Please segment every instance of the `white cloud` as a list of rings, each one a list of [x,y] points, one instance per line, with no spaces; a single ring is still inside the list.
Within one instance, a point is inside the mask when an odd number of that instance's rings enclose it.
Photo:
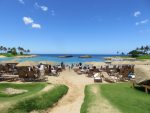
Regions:
[[[23,17],[23,20],[26,25],[31,24],[34,22],[32,18],[28,17]]]
[[[136,22],[135,25],[137,26],[141,23],[138,22]]]
[[[46,6],[40,6],[36,1],[35,6],[35,7],[41,9],[43,11],[48,11],[48,7]]]
[[[24,0],[18,0],[21,4],[25,4]]]
[[[32,28],[39,29],[41,28],[41,25],[40,24],[32,23]]]
[[[47,11],[48,9],[49,8],[45,6],[41,6],[41,8],[43,11]]]
[[[55,10],[51,10],[51,15],[54,16],[55,16]]]
[[[31,25],[32,28],[39,29],[41,28],[41,25],[37,23],[34,23],[34,20],[32,18],[28,17],[23,17],[23,21],[25,25]]]
[[[149,21],[149,19],[146,19],[139,22],[136,22],[135,25],[137,26],[143,24],[147,24]]]
[[[141,20],[141,24],[145,24],[149,22],[149,21],[150,20],[146,19],[142,21]]]
[[[134,17],[137,17],[141,15],[141,12],[140,11],[136,11],[134,14]]]

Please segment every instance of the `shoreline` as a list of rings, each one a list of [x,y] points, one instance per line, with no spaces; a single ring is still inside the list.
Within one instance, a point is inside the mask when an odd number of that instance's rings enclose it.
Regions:
[[[0,58],[31,58],[39,56],[37,55],[20,55],[11,57],[3,56],[5,55],[0,55]]]

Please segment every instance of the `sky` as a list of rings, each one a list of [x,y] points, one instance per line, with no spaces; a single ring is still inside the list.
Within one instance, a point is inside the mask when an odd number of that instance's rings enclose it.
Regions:
[[[67,54],[115,54],[117,51],[126,53],[134,49],[143,45],[150,45],[150,0],[0,0],[0,45],[8,47],[16,47],[20,46],[31,50],[31,53],[55,54],[57,53],[62,54],[66,53]]]

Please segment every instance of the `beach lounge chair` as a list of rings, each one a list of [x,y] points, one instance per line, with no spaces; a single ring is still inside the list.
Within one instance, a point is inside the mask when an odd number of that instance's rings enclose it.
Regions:
[[[101,79],[100,73],[96,73],[95,75],[94,73],[94,82],[102,82],[102,77]]]
[[[115,77],[112,76],[112,77],[107,74],[109,73],[105,72],[102,72],[102,76],[103,76],[105,81],[112,83],[115,83],[116,81]]]

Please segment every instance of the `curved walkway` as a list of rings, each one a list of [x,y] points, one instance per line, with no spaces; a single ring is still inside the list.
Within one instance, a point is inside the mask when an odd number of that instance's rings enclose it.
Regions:
[[[62,72],[60,76],[58,77],[49,77],[49,82],[51,83],[60,84],[64,84],[68,86],[69,88],[69,90],[67,94],[60,100],[56,106],[51,109],[49,109],[45,112],[48,113],[62,113],[60,112],[67,113],[80,113],[80,108],[83,102],[84,98],[84,91],[85,85],[94,83],[92,78],[88,78],[83,75],[77,75],[74,71],[70,70],[70,71],[68,70],[63,72]]]
[[[50,76],[48,79],[50,83],[59,84],[64,84],[69,87],[68,93],[52,108],[48,109],[45,113],[80,113],[80,109],[82,104],[84,100],[84,92],[85,86],[89,84],[93,84],[94,82],[93,78],[89,78],[84,75],[77,75],[74,71],[70,70],[71,71],[67,70],[63,72],[62,72],[60,76],[58,77]],[[96,113],[109,113],[108,111],[112,111],[111,113],[121,113],[116,110],[112,110],[115,109],[112,105],[104,101],[107,99],[103,99],[104,104],[100,104],[106,106],[99,106],[100,111],[96,111]],[[95,113],[93,109],[91,109],[90,111],[89,109],[89,113]],[[107,106],[109,109],[110,110],[105,110],[106,108]]]

